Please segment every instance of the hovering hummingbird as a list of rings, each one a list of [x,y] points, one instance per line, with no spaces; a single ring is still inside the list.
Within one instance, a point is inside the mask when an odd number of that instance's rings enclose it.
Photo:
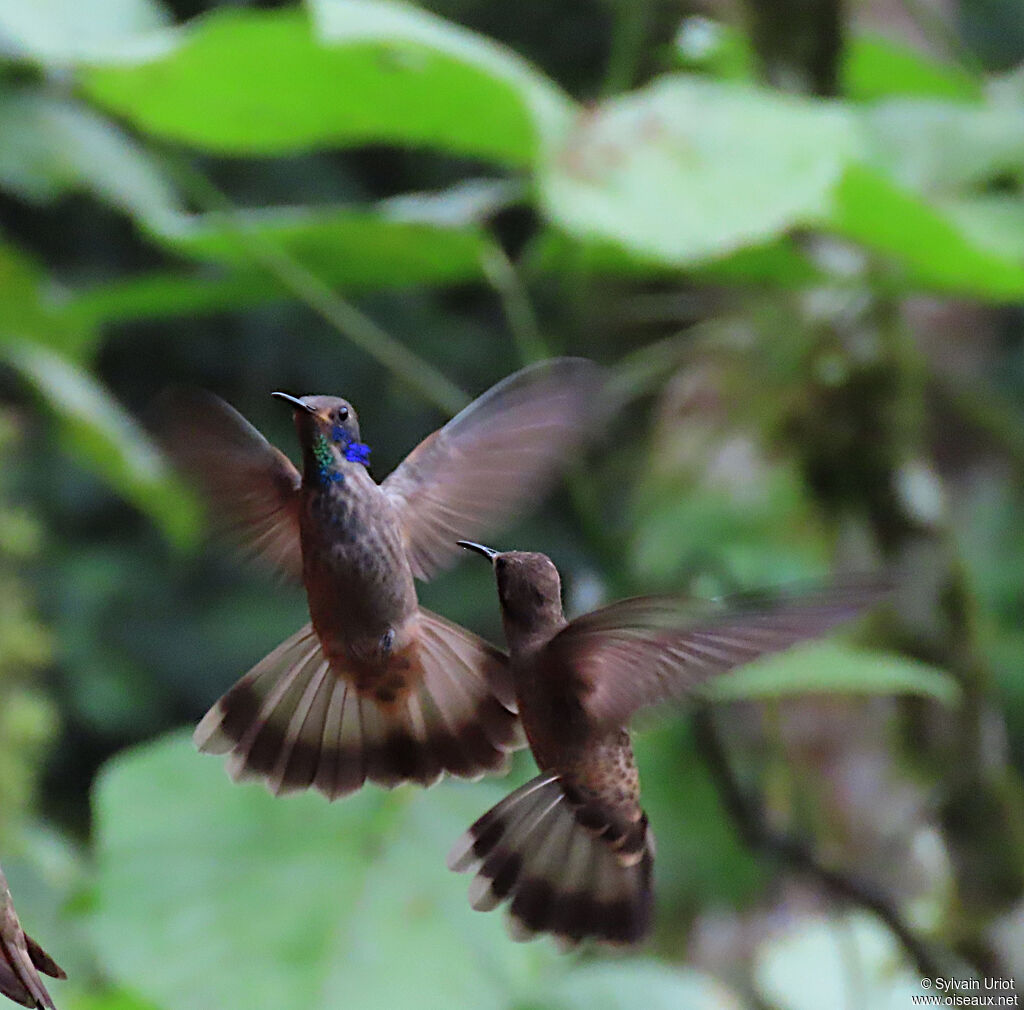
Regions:
[[[509,900],[509,926],[513,939],[524,940],[548,931],[570,945],[589,937],[612,944],[634,944],[646,934],[651,921],[654,838],[640,803],[639,778],[626,725],[638,709],[682,697],[709,678],[828,631],[832,626],[854,617],[881,597],[879,584],[840,586],[766,602],[764,597],[743,596],[726,599],[714,610],[695,613],[692,601],[671,597],[641,597],[617,602],[567,622],[563,615],[559,572],[546,554],[500,551],[463,540],[461,546],[484,555],[493,563],[521,721],[541,774],[506,797],[471,826],[448,853],[449,869],[476,874],[468,892],[473,908],[487,911]]]
[[[522,370],[495,386],[422,442],[380,486],[368,472],[370,448],[362,442],[355,408],[339,397],[272,394],[291,407],[302,454],[301,472],[233,409],[208,393],[173,397],[166,439],[174,457],[198,478],[216,509],[256,552],[305,584],[311,621],[262,660],[217,702],[196,728],[194,739],[202,752],[228,753],[232,778],[261,778],[275,794],[315,787],[331,799],[356,791],[367,780],[389,787],[408,780],[429,786],[446,771],[467,778],[504,768],[507,751],[520,746],[513,689],[505,655],[467,631],[418,606],[413,578],[428,579],[458,556],[457,537],[499,526],[540,494],[589,435],[602,382],[600,368],[587,360],[564,358]]]
[[[33,1008],[48,1008],[54,1010],[54,1004],[40,977],[39,972],[58,979],[66,979],[66,974],[40,946],[24,933],[15,910],[5,876],[0,869],[0,993],[22,1006]]]

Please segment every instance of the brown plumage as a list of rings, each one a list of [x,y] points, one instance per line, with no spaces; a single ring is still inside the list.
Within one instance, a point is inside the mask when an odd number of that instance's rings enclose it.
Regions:
[[[420,444],[380,486],[371,478],[354,408],[339,397],[274,395],[291,404],[303,457],[301,472],[227,404],[207,394],[176,395],[165,405],[165,441],[180,464],[198,480],[212,502],[214,516],[251,550],[306,585],[311,621],[257,665],[211,709],[198,726],[194,739],[202,751],[228,754],[232,777],[262,779],[275,794],[314,787],[333,800],[370,781],[389,787],[408,780],[428,786],[446,772],[470,778],[505,767],[506,752],[520,745],[512,685],[505,655],[473,635],[418,606],[413,577],[428,579],[456,559],[456,538],[499,526],[544,491],[571,453],[586,440],[601,379],[596,365],[579,359],[560,359],[519,372],[500,383]]]
[[[14,908],[13,901],[2,870],[0,870],[0,994],[25,1007],[54,1009],[54,1004],[40,977],[40,972],[57,979],[66,979],[65,973],[42,948],[24,933]]]
[[[654,840],[640,802],[639,779],[626,726],[637,709],[684,697],[708,678],[818,635],[862,612],[883,594],[878,581],[841,585],[805,594],[785,594],[772,601],[754,596],[734,597],[713,607],[671,597],[636,598],[615,603],[568,622],[563,617],[559,573],[550,559],[541,553],[497,552],[478,544],[462,543],[493,560],[520,717],[541,773],[480,818],[454,846],[447,861],[454,871],[476,873],[469,894],[474,908],[486,910],[508,901],[512,936],[520,940],[548,931],[570,945],[587,938],[615,944],[636,943],[647,933],[651,919]]]

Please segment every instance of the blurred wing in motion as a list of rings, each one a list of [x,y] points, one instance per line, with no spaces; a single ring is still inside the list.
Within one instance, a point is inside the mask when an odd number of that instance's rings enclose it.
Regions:
[[[30,938],[25,935],[15,912],[12,899],[2,872],[0,870],[0,993],[22,1006],[33,1008],[54,1008],[53,1002],[40,977],[39,972],[61,980],[67,977],[61,968]]]
[[[208,501],[213,524],[233,537],[247,550],[296,580],[302,577],[302,561],[299,528],[299,492],[302,477],[290,460],[225,401],[200,390],[173,390],[162,395],[159,409],[161,441],[181,470],[197,482]]]
[[[684,697],[708,679],[801,642],[822,636],[835,626],[855,618],[883,598],[889,588],[882,579],[850,581],[801,593],[788,592],[773,598],[743,594],[718,601],[717,610],[694,611],[694,601],[671,597],[641,597],[618,602],[583,616],[570,623],[550,641],[543,662],[559,670],[572,670],[585,712],[595,725],[607,728],[624,726],[637,709]]]
[[[515,373],[478,398],[442,428],[426,438],[381,485],[397,509],[403,522],[409,559],[414,575],[425,580],[452,564],[459,551],[456,540],[482,537],[511,519],[516,510],[545,492],[573,451],[585,443],[593,428],[603,381],[601,368],[584,359],[564,358],[544,362]]]

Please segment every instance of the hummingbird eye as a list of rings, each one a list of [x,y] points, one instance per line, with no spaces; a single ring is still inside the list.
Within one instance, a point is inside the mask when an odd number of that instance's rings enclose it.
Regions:
[[[342,406],[338,408],[337,413],[337,419],[342,422],[348,419],[349,414],[349,410],[347,406]]]

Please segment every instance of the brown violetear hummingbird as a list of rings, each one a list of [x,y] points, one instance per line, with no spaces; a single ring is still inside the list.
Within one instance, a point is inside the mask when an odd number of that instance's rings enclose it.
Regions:
[[[466,778],[505,768],[506,752],[521,745],[512,684],[505,655],[467,631],[418,606],[413,579],[428,579],[458,556],[457,537],[502,525],[524,504],[532,504],[591,433],[603,376],[593,362],[565,357],[523,370],[504,380],[423,441],[380,486],[371,476],[355,410],[337,397],[272,394],[291,406],[303,460],[301,472],[227,404],[208,394],[172,397],[166,441],[176,459],[198,478],[217,510],[255,551],[305,584],[311,621],[261,661],[217,702],[196,728],[195,741],[202,752],[228,753],[232,778],[261,778],[275,794],[314,787],[332,799],[357,791],[367,780],[390,788],[407,780],[430,786],[446,771]]]
[[[54,1004],[40,977],[39,972],[58,979],[66,979],[66,974],[40,946],[24,933],[15,910],[5,876],[0,869],[0,993],[22,1006],[33,1008],[48,1008],[54,1010]]]
[[[449,852],[448,866],[457,872],[475,872],[469,895],[473,908],[487,911],[509,900],[509,929],[514,939],[527,939],[546,931],[570,946],[588,937],[612,944],[633,944],[645,936],[651,922],[654,839],[640,801],[639,779],[627,726],[636,710],[683,697],[711,677],[822,634],[838,623],[854,618],[884,594],[880,581],[867,581],[768,600],[746,595],[725,599],[712,609],[677,597],[643,597],[619,601],[568,622],[563,615],[559,570],[541,553],[503,552],[465,541],[460,544],[489,558],[493,563],[521,721],[541,774],[509,795],[472,825]]]

